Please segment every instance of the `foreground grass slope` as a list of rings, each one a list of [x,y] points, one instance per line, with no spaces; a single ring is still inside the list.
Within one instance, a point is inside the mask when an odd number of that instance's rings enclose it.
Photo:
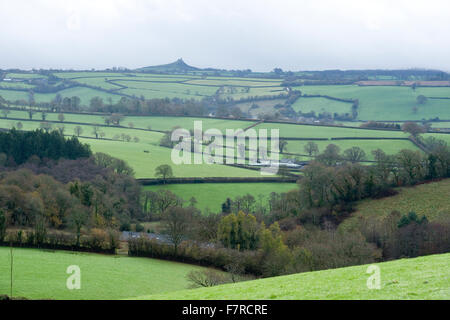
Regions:
[[[393,299],[450,299],[450,254],[442,254],[409,259],[404,259],[376,264],[380,268],[381,280],[381,288],[369,290],[367,286],[367,279],[371,274],[366,273],[368,265],[304,273],[225,285],[215,287],[181,291],[160,295],[150,295],[139,298],[144,299],[219,299],[223,300],[250,299]]]
[[[151,294],[163,293],[171,291],[186,289],[189,285],[185,276],[192,270],[203,270],[200,267],[179,263],[153,259],[69,252],[14,248],[14,282],[13,295],[34,299],[122,299]],[[10,248],[0,247],[0,294],[10,294]],[[67,266],[76,265],[81,268],[81,290],[68,290],[66,286],[67,279],[70,275],[66,274]]]

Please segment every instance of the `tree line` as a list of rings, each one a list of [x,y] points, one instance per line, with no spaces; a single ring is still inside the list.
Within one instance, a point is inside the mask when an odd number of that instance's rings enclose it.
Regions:
[[[76,137],[65,139],[58,131],[48,132],[41,130],[30,131],[24,132],[13,129],[6,132],[0,132],[0,164],[3,165],[13,166],[22,164],[33,156],[42,159],[46,158],[56,160],[60,158],[72,159],[88,157],[92,154],[89,145],[80,143]]]

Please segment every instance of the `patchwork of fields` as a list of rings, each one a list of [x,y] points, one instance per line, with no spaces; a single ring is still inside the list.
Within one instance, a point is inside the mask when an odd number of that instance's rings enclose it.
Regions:
[[[81,128],[80,136],[84,143],[88,143],[94,152],[103,152],[125,160],[134,168],[137,178],[152,178],[156,167],[162,164],[171,164],[171,149],[158,146],[164,131],[169,131],[178,126],[189,130],[194,129],[194,121],[201,121],[204,133],[207,129],[216,128],[225,133],[226,129],[245,129],[256,123],[249,121],[186,117],[134,116],[125,117],[120,124],[124,127],[106,126],[102,115],[64,113],[64,122],[58,121],[58,113],[47,113],[45,118],[51,128],[63,130],[65,135],[70,136],[76,134],[76,128]],[[253,127],[257,132],[266,128],[270,137],[271,129],[277,129],[281,138],[298,139],[301,140],[287,140],[285,151],[300,160],[310,160],[304,149],[307,142],[312,141],[318,145],[319,151],[323,151],[328,144],[335,144],[343,151],[354,146],[362,148],[366,154],[366,160],[373,160],[372,151],[379,148],[392,155],[402,149],[420,150],[411,142],[407,139],[408,135],[400,131],[377,130],[277,123],[262,123]],[[259,171],[238,168],[222,165],[183,165],[173,166],[175,177],[253,177],[260,176]],[[20,121],[23,130],[32,130],[42,127],[42,112],[36,112],[31,122],[27,111],[13,110],[6,117],[0,118],[0,128],[8,129],[17,126]],[[450,142],[450,134],[428,133],[425,137],[431,136]],[[130,141],[124,140],[124,135],[129,137]],[[341,140],[332,140],[332,138],[341,138]],[[367,141],[363,138],[372,138]],[[281,154],[280,158],[287,157]]]
[[[363,149],[369,161],[373,160],[372,150],[381,149],[389,155],[405,149],[423,152],[408,139],[408,134],[398,130],[374,130],[355,128],[367,121],[421,121],[433,119],[450,120],[450,87],[359,86],[355,85],[307,85],[289,88],[284,87],[283,79],[274,79],[214,76],[208,73],[164,74],[151,74],[132,72],[54,72],[58,84],[70,84],[70,88],[51,93],[34,93],[35,103],[50,102],[59,94],[62,98],[78,96],[82,107],[87,109],[92,98],[99,97],[106,103],[117,103],[122,97],[151,99],[156,98],[174,98],[201,101],[227,101],[226,107],[237,107],[250,119],[242,120],[206,117],[124,116],[119,126],[106,126],[105,115],[64,113],[64,121],[60,121],[58,113],[35,112],[31,120],[26,109],[0,113],[0,128],[7,129],[20,127],[23,131],[41,128],[63,131],[66,136],[78,135],[82,142],[90,145],[93,152],[102,152],[124,160],[134,169],[136,178],[155,178],[155,168],[169,163],[176,178],[237,177],[261,177],[260,171],[219,164],[172,164],[172,148],[159,146],[164,134],[176,127],[193,130],[195,121],[201,121],[204,129],[234,130],[252,127],[256,130],[279,130],[279,136],[288,143],[280,157],[307,161],[312,159],[306,155],[305,146],[310,141],[316,142],[321,153],[329,144],[337,145],[341,152],[355,146]],[[167,299],[437,299],[450,299],[448,282],[450,255],[446,254],[382,263],[378,264],[382,271],[382,290],[367,290],[367,265],[313,272],[187,291],[188,282],[186,276],[191,270],[206,270],[201,267],[152,259],[24,249],[14,249],[15,268],[14,281],[14,295],[35,299]],[[406,213],[413,211],[432,220],[440,219],[450,211],[450,179],[409,188],[401,188],[398,195],[377,200],[365,200],[358,203],[355,212],[338,227],[344,230],[362,216],[382,217],[394,210]],[[193,197],[197,199],[196,207],[205,212],[220,212],[222,203],[227,199],[250,194],[255,198],[257,204],[267,206],[271,192],[287,192],[298,188],[295,183],[259,182],[154,185],[142,187],[142,191],[170,190],[187,202]],[[353,103],[349,100],[359,101],[358,114],[354,121],[341,122],[345,127],[267,122],[258,122],[260,117],[277,114],[279,110],[288,103],[296,113],[310,113],[351,114]],[[9,104],[26,105],[30,97],[30,90],[35,90],[40,84],[54,77],[32,73],[7,73],[0,82],[0,94]],[[0,248],[0,294],[9,294],[9,248]],[[66,268],[70,265],[80,265],[83,274],[82,290],[71,291],[66,288]],[[450,134],[438,133],[425,133],[423,137],[434,137],[450,143]],[[291,101],[290,88],[312,97],[302,96]],[[434,122],[433,126],[440,129],[450,128],[450,122]],[[419,103],[417,99],[421,94],[428,98],[425,103]],[[241,153],[249,156],[249,143]],[[300,170],[290,172],[301,176]]]
[[[276,79],[205,76],[190,74],[177,75],[124,72],[58,72],[53,75],[62,81],[69,80],[77,86],[57,92],[63,97],[80,96],[82,105],[88,106],[91,98],[99,95],[105,102],[109,99],[116,103],[122,96],[144,97],[148,99],[157,98],[176,98],[200,100],[205,97],[217,96],[222,99],[231,99],[236,100],[252,98],[268,98],[272,99],[278,96],[286,96],[288,92],[285,87],[281,86],[282,80]],[[298,90],[307,95],[319,95],[342,99],[359,101],[358,120],[398,121],[432,119],[450,120],[450,87],[418,87],[414,89],[404,86],[369,86],[347,85],[306,85],[292,88]],[[33,81],[47,79],[47,76],[34,73],[9,73],[4,76],[15,81],[0,81],[0,95],[9,101],[22,100],[28,101],[28,90],[33,90],[36,86]],[[317,114],[324,112],[342,114],[351,112],[351,103],[332,100],[322,97],[313,97],[309,98],[301,97],[291,107],[297,112],[307,113],[313,111]],[[55,97],[56,93],[35,93],[35,102],[49,102]],[[270,104],[270,100],[256,101],[262,108],[260,112],[270,114],[276,111]],[[416,99],[420,95],[428,96],[428,101],[423,104],[419,104]],[[256,117],[259,113],[254,111],[249,114]],[[10,90],[15,88],[23,89],[24,91]]]

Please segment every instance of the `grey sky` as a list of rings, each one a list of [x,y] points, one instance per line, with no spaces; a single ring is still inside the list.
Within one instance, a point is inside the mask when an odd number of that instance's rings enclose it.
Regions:
[[[375,1],[357,0],[279,0],[275,1],[253,0],[184,0],[0,0],[0,68],[65,68],[85,69],[118,66],[133,68],[170,62],[182,56],[187,63],[195,66],[266,71],[279,67],[288,70],[385,68],[403,68],[418,67],[450,70],[450,2],[446,0],[379,0]]]

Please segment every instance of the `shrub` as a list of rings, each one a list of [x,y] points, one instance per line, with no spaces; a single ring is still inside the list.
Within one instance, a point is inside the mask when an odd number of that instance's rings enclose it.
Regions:
[[[190,288],[206,287],[210,287],[230,282],[230,279],[225,276],[224,274],[214,270],[206,270],[204,271],[192,271],[187,274],[187,279],[190,283]]]
[[[135,227],[136,232],[144,232],[145,229],[143,225],[139,223],[137,223]]]
[[[125,222],[121,224],[119,230],[122,231],[131,231],[131,226],[129,222]]]
[[[82,241],[82,245],[83,245],[94,250],[100,250],[108,248],[109,241],[108,240],[108,235],[105,230],[94,228],[92,228],[90,234],[88,237],[84,238],[84,241]]]

